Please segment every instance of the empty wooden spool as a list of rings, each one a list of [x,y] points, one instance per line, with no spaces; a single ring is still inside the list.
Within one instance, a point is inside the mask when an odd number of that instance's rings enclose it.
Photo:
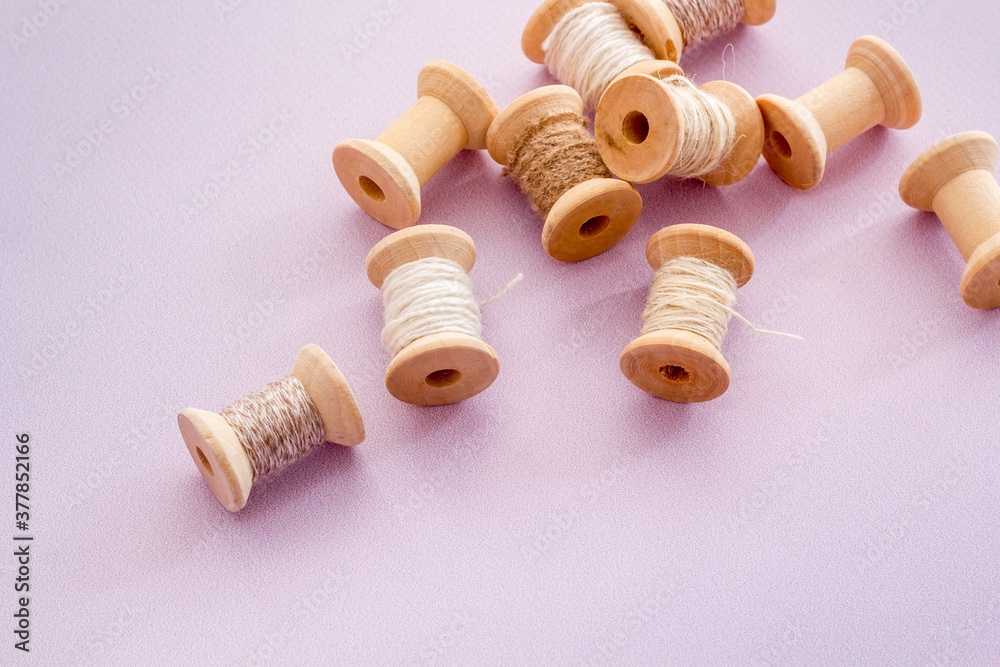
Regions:
[[[644,334],[632,341],[622,352],[620,362],[621,371],[633,384],[653,396],[677,402],[701,402],[717,398],[727,390],[731,380],[731,371],[728,363],[714,343],[700,334],[678,329],[661,329]],[[749,247],[735,235],[714,227],[698,224],[681,224],[665,228],[653,234],[646,247],[646,259],[655,273],[666,262],[683,257],[698,258],[720,267],[731,273],[740,288],[750,280],[754,270],[754,257]]]
[[[774,95],[763,95],[756,98],[764,119],[766,137],[763,154],[770,167],[786,183],[800,189],[810,189],[823,179],[827,155],[846,143],[877,125],[903,130],[914,125],[921,116],[921,96],[913,74],[900,55],[885,41],[873,36],[865,36],[856,40],[850,47],[844,71],[794,101]]]
[[[542,233],[542,245],[549,255],[560,261],[574,262],[590,258],[614,246],[633,226],[641,213],[642,201],[638,191],[626,182],[611,178],[595,178],[573,186],[560,196],[546,216]],[[565,85],[554,85],[540,88],[523,95],[510,104],[497,117],[487,133],[487,149],[495,161],[509,167],[513,151],[523,142],[529,130],[547,117],[570,113],[582,116],[584,110],[582,100],[576,91]]]
[[[499,360],[493,349],[479,338],[464,333],[446,332],[421,337],[398,352],[389,364],[385,376],[386,388],[396,399],[412,404],[432,406],[456,403],[480,393],[493,383],[499,372]],[[469,235],[459,229],[444,225],[423,225],[392,233],[373,247],[366,260],[367,276],[373,285],[380,290],[387,276],[399,266],[427,257],[439,257],[452,260],[469,272],[475,263],[476,255],[475,244]]]
[[[644,183],[659,179],[668,173],[679,157],[686,133],[683,110],[672,87],[661,80],[670,76],[684,74],[673,63],[666,61],[648,61],[631,66],[615,78],[602,97],[595,116],[595,136],[601,155],[608,167],[616,176],[633,183]],[[735,84],[724,81],[711,81],[700,86],[701,91],[718,99],[730,110],[736,122],[735,136],[726,156],[715,170],[697,178],[711,185],[728,185],[743,179],[755,167],[761,155],[764,143],[764,124],[756,101],[746,90]]]
[[[453,64],[442,61],[434,61],[422,67],[418,79],[418,101],[375,140],[349,139],[338,145],[333,153],[333,163],[338,177],[345,189],[360,207],[379,222],[396,229],[412,226],[420,216],[421,208],[420,188],[463,149],[481,149],[485,147],[486,132],[499,109],[487,91],[468,72]]]
[[[960,285],[960,295],[970,307],[985,309],[1000,307],[1000,188],[994,176],[998,158],[998,146],[993,137],[984,132],[965,132],[942,140],[925,151],[906,169],[899,184],[899,193],[905,203],[915,208],[936,213],[967,263]]]
[[[185,443],[204,480],[220,503],[231,512],[236,512],[245,506],[254,480],[254,471],[244,446],[229,423],[219,414],[191,407],[183,409],[178,416],[178,424]],[[327,442],[354,447],[365,439],[365,429],[359,407],[345,378],[327,354],[315,344],[309,344],[299,350],[291,374],[301,382],[321,417]]]

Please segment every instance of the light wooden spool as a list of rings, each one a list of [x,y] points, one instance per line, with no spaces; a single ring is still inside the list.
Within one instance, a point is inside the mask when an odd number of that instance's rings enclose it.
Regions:
[[[463,69],[445,61],[433,61],[423,67],[418,78],[418,101],[375,140],[348,139],[337,146],[333,153],[333,163],[338,177],[347,192],[363,210],[380,222],[395,229],[410,227],[419,218],[421,210],[420,188],[463,149],[479,150],[485,147],[486,132],[498,112],[497,106],[485,88]]]
[[[624,18],[626,23],[640,35],[643,42],[659,60],[679,61],[683,48],[683,40],[680,28],[672,14],[661,0],[609,0]],[[545,63],[545,52],[541,46],[559,21],[571,11],[594,0],[545,0],[530,17],[523,31],[521,44],[523,53],[532,61],[541,64]]]
[[[448,332],[425,336],[414,341],[398,352],[389,364],[385,376],[386,387],[395,398],[408,403],[427,406],[451,404],[467,399],[483,391],[493,383],[499,372],[499,359],[491,347],[480,339],[464,333]],[[476,253],[474,242],[468,234],[456,228],[444,225],[423,225],[392,233],[373,247],[366,260],[367,277],[379,290],[388,276],[395,268],[422,258],[439,257],[452,260],[469,272],[475,263]]]
[[[673,14],[661,0],[607,0],[616,7],[630,27],[639,34],[642,40],[658,59],[679,62],[684,48],[684,40],[681,28]],[[594,0],[545,0],[531,16],[522,34],[522,50],[529,59],[536,63],[544,63],[545,55],[542,45],[557,23],[568,13],[578,7]],[[748,25],[760,25],[770,20],[775,12],[776,0],[745,0],[745,13],[741,22]]]
[[[763,95],[756,98],[764,119],[766,138],[763,154],[771,168],[786,183],[800,189],[810,189],[822,181],[828,154],[877,125],[898,129],[911,128],[920,118],[922,109],[920,93],[912,72],[898,53],[885,41],[873,36],[865,36],[856,40],[850,47],[844,71],[794,101],[774,95]]]
[[[559,197],[546,216],[542,233],[542,245],[550,256],[560,261],[573,262],[590,258],[614,246],[633,226],[641,213],[642,201],[638,191],[625,181],[609,178],[595,178],[573,186]],[[554,85],[540,88],[523,95],[510,104],[497,117],[487,133],[487,149],[495,161],[509,167],[511,154],[523,141],[530,128],[546,117],[566,113],[584,114],[583,103],[578,93],[568,86]]]
[[[936,213],[967,263],[960,285],[960,295],[969,306],[981,309],[1000,308],[1000,188],[994,176],[998,158],[998,146],[993,137],[984,132],[965,132],[942,140],[922,153],[904,172],[899,185],[900,197],[911,207]]]
[[[220,414],[189,407],[179,412],[178,423],[183,439],[204,480],[220,503],[232,513],[245,507],[254,479],[253,469],[245,448],[228,422]],[[301,382],[320,415],[327,441],[347,446],[354,446],[365,440],[365,429],[359,407],[345,378],[327,354],[315,344],[309,344],[299,350],[291,374]]]
[[[699,402],[711,400],[723,394],[730,384],[731,372],[729,365],[714,343],[701,335],[686,330],[664,329],[647,333],[633,340],[622,352],[620,362],[621,371],[633,384],[653,396],[677,402]],[[754,256],[748,246],[733,234],[711,226],[696,224],[682,224],[664,228],[652,235],[646,247],[646,258],[654,272],[667,262],[682,257],[698,258],[719,266],[732,274],[739,288],[748,282],[754,272]]]
[[[679,157],[686,131],[682,109],[671,86],[663,83],[660,79],[684,74],[670,61],[648,61],[631,66],[613,80],[602,97],[595,115],[595,136],[602,157],[609,168],[617,176],[632,183],[644,183],[659,179],[668,173]],[[760,111],[754,98],[742,87],[725,81],[711,81],[700,86],[700,90],[719,99],[732,113],[736,122],[735,137],[724,159],[715,170],[697,178],[711,185],[728,185],[743,179],[759,162],[764,142],[764,126]]]

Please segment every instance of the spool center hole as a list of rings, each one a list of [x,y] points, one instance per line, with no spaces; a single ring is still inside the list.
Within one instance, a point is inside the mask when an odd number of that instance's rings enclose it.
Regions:
[[[647,139],[649,132],[649,122],[646,116],[640,111],[630,111],[624,118],[622,122],[622,133],[626,140],[633,144],[637,145],[641,144]]]
[[[579,235],[583,238],[591,238],[600,234],[610,225],[610,217],[603,215],[589,218],[579,229]]]
[[[214,472],[210,463],[206,456],[200,447],[196,447],[196,452],[199,460],[203,468],[208,472],[210,476],[214,476]]]
[[[788,141],[781,133],[774,129],[770,134],[769,139],[771,146],[776,153],[783,158],[787,159],[791,157],[792,153],[791,147]]]
[[[680,366],[674,365],[667,365],[660,367],[659,372],[666,380],[673,382],[685,382],[690,380],[690,374],[687,370]]]
[[[430,386],[436,388],[445,388],[453,385],[461,380],[462,376],[460,371],[453,369],[442,369],[428,374],[425,379],[425,383]]]
[[[361,175],[358,180],[361,188],[367,196],[375,201],[380,203],[385,200],[385,195],[382,189],[371,178]]]

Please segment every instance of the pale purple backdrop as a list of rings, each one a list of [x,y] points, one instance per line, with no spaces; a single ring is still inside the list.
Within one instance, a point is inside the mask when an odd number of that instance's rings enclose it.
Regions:
[[[942,0],[782,1],[769,25],[738,30],[685,56],[684,69],[700,82],[726,77],[753,92],[796,96],[841,71],[850,41],[866,33],[885,37],[906,57],[923,89],[925,117],[909,132],[875,129],[831,156],[823,184],[806,194],[787,187],[762,163],[745,181],[722,190],[670,179],[640,187],[646,210],[631,234],[610,252],[576,265],[553,262],[540,246],[541,221],[486,153],[462,153],[424,189],[422,223],[452,223],[473,235],[480,255],[471,277],[482,298],[495,293],[518,271],[525,281],[484,313],[484,336],[501,358],[501,375],[489,391],[455,406],[424,409],[399,403],[384,390],[380,293],[366,280],[363,262],[370,247],[390,232],[357,209],[335,179],[330,152],[345,137],[374,138],[414,101],[418,69],[432,58],[453,61],[480,78],[501,106],[552,78],[520,53],[520,33],[536,2],[191,0],[170,4],[9,1],[2,12],[2,358],[3,395],[0,541],[12,555],[15,433],[31,435],[31,655],[13,650],[14,560],[4,557],[0,581],[3,664],[683,664],[997,664],[1000,659],[998,348],[1000,312],[968,309],[957,294],[964,262],[935,217],[906,208],[895,191],[904,166],[938,138],[969,129],[1000,133],[996,3]],[[714,224],[739,234],[756,253],[757,274],[739,293],[739,311],[759,326],[802,334],[804,342],[758,335],[734,321],[722,349],[734,372],[729,392],[710,404],[681,405],[654,399],[630,385],[617,368],[620,351],[636,334],[651,274],[642,254],[651,232],[681,221]],[[365,416],[369,438],[353,452],[333,445],[254,489],[245,511],[231,516],[211,496],[183,445],[174,416],[185,405],[215,410],[289,371],[296,349],[311,341],[325,348],[348,377]]]

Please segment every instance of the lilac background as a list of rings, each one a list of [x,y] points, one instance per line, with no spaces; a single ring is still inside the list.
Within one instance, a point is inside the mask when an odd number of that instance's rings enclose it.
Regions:
[[[997,4],[964,0],[780,2],[775,20],[693,50],[682,64],[700,82],[725,76],[752,91],[797,96],[841,70],[851,40],[866,33],[886,37],[908,59],[924,91],[925,117],[912,131],[874,130],[833,154],[822,186],[804,194],[786,187],[762,163],[745,181],[723,190],[667,180],[640,187],[646,210],[633,232],[612,251],[579,265],[551,261],[540,248],[540,221],[486,153],[463,153],[423,190],[423,222],[455,224],[474,236],[480,257],[471,277],[484,298],[523,270],[525,282],[486,311],[484,338],[501,356],[502,374],[490,390],[458,405],[427,410],[396,402],[382,387],[381,297],[364,276],[363,257],[389,230],[363,215],[336,182],[329,154],[342,138],[373,138],[413,102],[418,68],[431,59],[453,60],[480,78],[501,106],[551,78],[519,52],[520,32],[536,0],[493,3],[400,0],[305,2],[198,0],[166,4],[78,1],[62,5],[29,38],[11,40],[43,6],[37,2],[4,2],[2,56],[2,388],[3,496],[13,495],[14,433],[32,437],[32,654],[12,650],[13,559],[1,559],[2,662],[227,664],[398,663],[997,664],[1000,633],[997,390],[999,314],[968,309],[957,296],[963,261],[935,217],[908,210],[895,193],[904,166],[932,142],[968,128],[997,133]],[[761,336],[734,322],[723,348],[734,375],[729,393],[709,404],[686,406],[653,399],[630,385],[617,368],[619,352],[636,334],[651,273],[642,255],[654,230],[679,221],[715,224],[739,234],[756,252],[757,274],[740,293],[739,311],[760,326],[800,333],[806,342]],[[310,341],[325,347],[352,384],[366,420],[369,439],[354,451],[331,446],[256,488],[245,511],[231,516],[211,497],[184,448],[174,416],[187,405],[215,410],[289,371],[296,349]]]

